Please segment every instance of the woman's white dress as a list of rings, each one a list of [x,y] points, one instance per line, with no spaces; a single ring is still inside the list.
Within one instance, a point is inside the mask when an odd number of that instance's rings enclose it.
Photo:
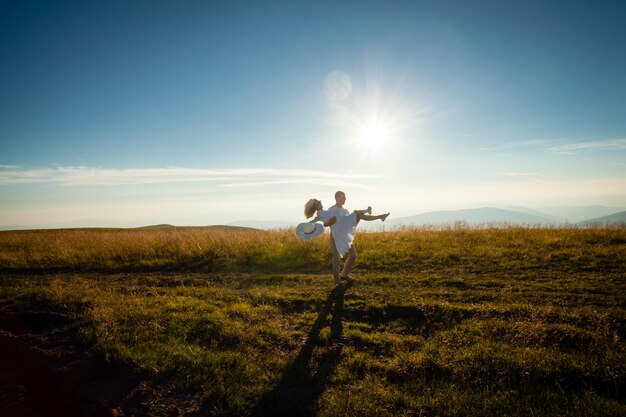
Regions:
[[[356,234],[357,217],[356,213],[349,213],[346,209],[334,207],[329,210],[318,210],[316,214],[326,222],[332,217],[336,217],[336,222],[331,227],[331,232],[337,251],[342,258],[348,251],[353,244],[355,232]]]

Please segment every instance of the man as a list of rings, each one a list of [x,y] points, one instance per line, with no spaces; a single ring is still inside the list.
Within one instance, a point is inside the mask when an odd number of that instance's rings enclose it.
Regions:
[[[331,250],[333,254],[333,273],[335,286],[339,286],[342,284],[341,280],[351,281],[352,279],[349,274],[357,255],[354,244],[351,245],[348,251],[348,258],[340,275],[340,261],[341,257],[337,249],[333,235],[335,221],[330,224],[331,230],[331,236],[330,240],[331,244]],[[334,216],[336,218],[349,215],[348,210],[343,207],[346,201],[346,194],[342,191],[337,191],[335,194],[335,198],[336,204],[328,209]],[[362,213],[371,212],[371,208],[368,207],[368,210],[361,210]]]

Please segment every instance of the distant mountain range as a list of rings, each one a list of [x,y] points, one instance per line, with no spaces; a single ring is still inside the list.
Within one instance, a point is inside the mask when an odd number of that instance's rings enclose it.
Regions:
[[[406,217],[394,218],[393,214],[384,224],[379,221],[371,222],[361,222],[359,228],[370,230],[378,230],[384,227],[439,225],[452,224],[456,222],[464,222],[471,226],[495,224],[508,224],[534,226],[550,226],[575,225],[583,227],[593,225],[626,224],[626,208],[598,206],[571,206],[555,207],[538,210],[517,206],[508,206],[504,208],[486,207],[448,211],[434,211]],[[119,228],[138,227],[137,223],[113,221],[93,220],[80,220],[73,222],[30,227],[18,226],[0,226],[0,230],[50,229],[55,228],[101,227]],[[265,220],[248,220],[229,223],[225,226],[261,229],[269,229],[294,227],[298,222],[292,222]],[[175,227],[168,224],[153,226],[142,227]]]
[[[597,225],[604,226],[602,225],[621,224],[626,225],[626,211],[620,211],[622,212],[615,213],[611,215],[604,216],[576,223],[578,224],[576,225],[583,226]]]
[[[595,205],[589,206],[565,206],[540,208],[539,210],[546,215],[556,216],[562,218],[571,223],[578,223],[584,221],[606,216],[621,212],[626,210],[624,207],[611,207]]]
[[[559,222],[537,215],[522,212],[489,207],[459,210],[453,211],[441,211],[429,212],[413,216],[395,219],[391,219],[387,222],[392,225],[430,225],[454,223],[458,221],[462,222],[466,222],[471,225],[491,223],[504,223],[534,225],[554,225],[559,223]]]
[[[614,208],[598,206],[564,207],[561,213],[555,208],[549,208],[550,213],[545,213],[541,211],[517,206],[509,206],[506,208],[486,207],[448,211],[438,211],[428,212],[413,216],[395,218],[391,217],[383,226],[407,226],[448,225],[458,222],[464,222],[471,226],[482,225],[488,225],[507,224],[533,226],[557,226],[570,225],[587,226],[597,224],[601,225],[618,224],[626,224],[626,210],[622,208]],[[382,225],[378,222],[370,222],[358,225],[366,229],[373,230],[381,229]],[[578,219],[585,214],[607,213],[611,215],[602,215],[595,217],[587,217],[583,220],[575,222],[571,219]]]
[[[612,224],[626,223],[626,210],[618,208],[619,212],[610,215],[592,218],[574,223],[566,217],[547,214],[534,210],[516,206],[517,210],[483,207],[484,208],[457,210],[453,211],[441,211],[424,213],[419,215],[388,220],[390,225],[413,225],[422,226],[427,225],[450,224],[458,221],[465,222],[469,225],[494,224],[498,223],[533,226],[555,226],[573,224],[581,226],[587,226],[593,224],[601,224],[605,225]],[[598,207],[590,207],[588,208],[581,208],[581,212],[599,212]],[[570,207],[570,217],[573,212]]]
[[[519,206],[507,206],[502,208],[514,212],[519,212],[528,214],[533,216],[537,216],[557,223],[562,223],[569,222],[568,218],[561,216],[548,214],[548,213],[528,208]],[[594,216],[584,217],[587,218]]]

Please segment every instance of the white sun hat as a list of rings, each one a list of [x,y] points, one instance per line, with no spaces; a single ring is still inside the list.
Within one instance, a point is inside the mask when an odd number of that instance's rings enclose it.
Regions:
[[[296,228],[296,232],[297,236],[304,240],[308,240],[318,236],[324,232],[324,229],[323,225],[319,223],[306,222],[299,224]]]

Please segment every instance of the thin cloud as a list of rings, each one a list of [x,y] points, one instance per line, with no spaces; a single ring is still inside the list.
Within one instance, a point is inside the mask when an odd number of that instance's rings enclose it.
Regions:
[[[610,139],[606,140],[572,143],[556,146],[548,149],[548,151],[557,153],[572,154],[578,151],[608,150],[626,150],[626,138],[619,138],[617,139]]]
[[[516,141],[503,143],[495,146],[489,147],[484,147],[480,149],[483,151],[499,151],[515,149],[524,148],[539,148],[543,147],[548,144],[554,142],[554,140],[528,140],[524,141]]]
[[[343,179],[339,178],[337,180],[327,179],[307,179],[303,178],[301,179],[291,179],[277,180],[263,181],[239,182],[220,184],[220,187],[227,188],[241,188],[267,186],[282,185],[305,184],[313,184],[323,186],[340,186],[354,188],[360,188],[365,189],[370,187],[365,185],[356,183],[346,183]]]
[[[378,176],[349,173],[336,173],[324,171],[288,169],[264,169],[246,168],[224,169],[202,169],[171,167],[166,168],[118,169],[108,169],[80,166],[76,167],[30,168],[23,168],[12,166],[0,166],[0,185],[47,183],[68,186],[96,185],[128,185],[185,182],[215,182],[222,186],[249,186],[276,183],[314,183],[324,185],[334,181],[355,180],[373,178]]]
[[[530,172],[501,172],[500,175],[509,176],[509,177],[536,180],[543,180],[549,178],[546,176],[538,173]]]

